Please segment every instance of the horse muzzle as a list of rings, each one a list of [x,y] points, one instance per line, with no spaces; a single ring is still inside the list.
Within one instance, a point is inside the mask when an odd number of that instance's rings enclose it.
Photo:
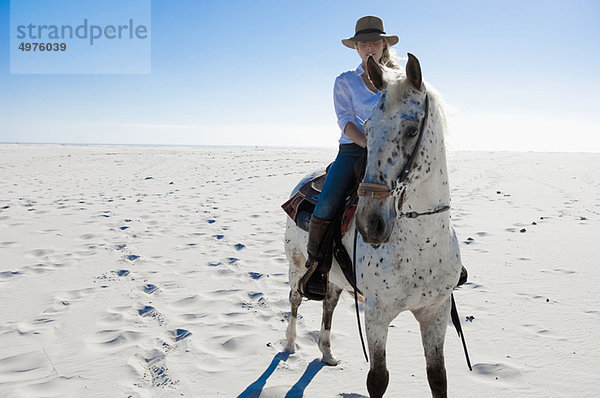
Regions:
[[[356,214],[357,227],[365,243],[375,246],[388,242],[392,231],[394,217],[393,210],[391,212],[373,210],[367,209],[367,205],[361,198]]]

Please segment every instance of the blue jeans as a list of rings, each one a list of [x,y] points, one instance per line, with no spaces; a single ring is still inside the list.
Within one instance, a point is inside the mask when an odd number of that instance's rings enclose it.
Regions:
[[[340,144],[338,154],[328,171],[318,202],[312,214],[316,217],[327,220],[332,220],[343,205],[347,193],[355,183],[354,174],[354,169],[356,164],[366,153],[367,150],[355,144]]]

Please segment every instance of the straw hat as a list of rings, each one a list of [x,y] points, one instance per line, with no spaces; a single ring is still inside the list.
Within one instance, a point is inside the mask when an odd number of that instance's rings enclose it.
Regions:
[[[373,16],[366,16],[359,19],[356,23],[355,30],[355,34],[353,37],[346,39],[342,39],[342,43],[348,48],[355,49],[355,42],[364,42],[375,41],[381,39],[385,39],[390,47],[394,45],[400,40],[397,35],[387,35],[384,30],[384,26],[383,22],[380,18]]]

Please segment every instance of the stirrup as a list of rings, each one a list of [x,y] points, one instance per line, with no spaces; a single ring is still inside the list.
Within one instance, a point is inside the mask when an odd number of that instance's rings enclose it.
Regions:
[[[328,274],[314,273],[312,277],[308,280],[306,285],[304,294],[308,299],[317,301],[321,301],[325,299],[327,293],[328,285]]]
[[[307,270],[301,278],[299,282],[298,290],[301,295],[311,300],[320,301],[324,300],[327,292],[328,278],[327,274],[322,275],[318,274],[315,274],[316,269],[318,268],[319,264],[318,260],[309,255],[309,259],[307,262]],[[312,286],[317,288],[322,286],[324,288],[322,290],[309,288],[309,283],[320,277],[321,281],[317,282],[320,286]],[[320,283],[324,281],[324,284]]]

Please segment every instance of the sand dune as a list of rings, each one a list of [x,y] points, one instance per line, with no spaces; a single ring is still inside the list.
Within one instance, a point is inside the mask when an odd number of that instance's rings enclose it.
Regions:
[[[316,343],[321,313],[319,303],[303,302],[298,323],[298,352],[290,356],[281,352],[289,313],[286,258],[283,249],[284,214],[280,207],[301,177],[333,160],[335,149],[84,146],[52,145],[0,145],[0,397],[333,397],[356,398],[367,396],[365,382],[368,365],[362,357],[351,297],[342,298],[334,316],[332,350],[341,363],[336,367],[323,366]],[[459,236],[464,263],[470,271],[470,281],[455,294],[475,370],[468,372],[455,330],[448,328],[445,351],[450,396],[596,397],[600,383],[600,311],[600,269],[596,246],[600,232],[600,154],[455,152],[449,154],[453,222]],[[391,376],[387,396],[429,397],[418,325],[410,314],[402,314],[392,323],[388,345],[388,364]]]

